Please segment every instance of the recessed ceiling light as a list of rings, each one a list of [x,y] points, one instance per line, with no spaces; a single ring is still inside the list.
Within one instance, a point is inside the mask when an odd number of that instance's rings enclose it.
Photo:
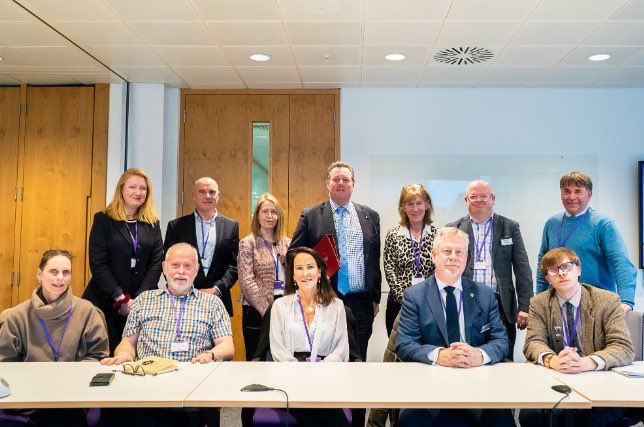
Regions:
[[[1,55],[0,57],[0,61],[2,61],[4,59]]]
[[[385,54],[385,59],[391,61],[400,61],[405,59],[406,57],[406,55],[402,53],[391,53],[386,55]]]
[[[251,55],[250,54],[250,59],[256,61],[260,62],[264,62],[269,60],[271,59],[270,55],[265,54],[261,53],[256,53]]]
[[[588,60],[593,61],[595,62],[608,60],[611,56],[610,54],[606,53],[597,53],[599,54],[594,54],[588,57]]]

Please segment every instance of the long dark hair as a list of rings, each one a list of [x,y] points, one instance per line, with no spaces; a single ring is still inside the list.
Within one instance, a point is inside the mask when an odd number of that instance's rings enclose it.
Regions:
[[[314,259],[321,274],[317,287],[317,299],[323,306],[327,306],[333,302],[336,297],[335,293],[326,274],[326,263],[319,253],[313,249],[306,247],[300,247],[288,252],[287,257],[285,277],[285,295],[296,293],[297,285],[294,279],[294,260],[297,255],[303,253],[311,255]]]

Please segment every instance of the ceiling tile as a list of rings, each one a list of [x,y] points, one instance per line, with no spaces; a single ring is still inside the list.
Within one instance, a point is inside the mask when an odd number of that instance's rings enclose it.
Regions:
[[[187,0],[138,0],[134,1],[128,0],[103,0],[108,4],[126,21],[195,21],[200,19],[190,5]]]
[[[158,53],[165,63],[171,66],[226,66],[230,65],[228,61],[219,48],[212,46],[153,46],[152,49]]]
[[[95,74],[87,73],[71,73],[68,75],[83,84],[111,83],[124,83],[119,77],[114,74],[110,73],[93,73]]]
[[[368,65],[396,66],[401,65],[426,65],[430,57],[431,47],[427,46],[399,47],[394,46],[390,47],[364,47],[363,64]],[[407,56],[403,61],[390,61],[385,59],[385,55],[390,53],[403,53]]]
[[[632,0],[625,4],[623,8],[612,17],[613,20],[644,20],[644,0]]]
[[[475,64],[467,63],[462,65],[471,66],[469,65],[476,66],[489,65],[493,60],[496,53],[503,49],[501,46],[487,46],[483,48],[479,46],[475,51],[470,47],[460,48],[456,49],[452,46],[439,45],[434,47],[434,49],[430,56],[430,59],[428,63],[429,66],[444,67],[453,67],[458,64],[447,63],[440,61],[436,58],[439,53],[442,57],[448,53],[450,54],[449,59],[459,60],[467,58],[473,58],[472,51],[477,53],[476,57],[481,58],[480,52],[491,53],[493,56],[487,60],[483,59],[482,61]]]
[[[465,46],[470,45],[480,47],[486,47],[486,45],[505,45],[512,36],[517,30],[520,24],[519,22],[512,22],[486,21],[482,22],[466,21],[448,21],[445,24],[437,41],[442,45],[454,45]]]
[[[9,74],[7,75],[19,73],[24,74],[31,74],[42,73],[45,69],[41,66],[10,66],[0,65],[0,73]]]
[[[632,66],[644,66],[644,48],[640,48],[640,50],[627,61],[627,65]]]
[[[66,0],[20,0],[28,8],[42,17],[57,21],[119,21],[118,16],[107,6],[100,0],[83,0],[82,2]]]
[[[276,0],[282,15],[286,21],[327,21],[331,22],[346,21],[360,21],[362,16],[361,5],[362,2],[358,0],[335,0],[331,1],[327,0]]]
[[[579,82],[567,82],[563,83],[559,82],[537,82],[530,85],[534,88],[546,88],[569,89],[575,89],[591,87],[589,83]]]
[[[289,82],[281,83],[275,83],[269,82],[263,83],[248,83],[248,88],[251,89],[301,89],[302,85],[299,83],[293,83]]]
[[[34,85],[47,85],[70,84],[79,84],[78,80],[74,79],[73,77],[63,74],[49,74],[41,73],[37,74],[17,73],[9,76],[21,82]]]
[[[315,22],[289,22],[287,25],[287,30],[293,45],[359,45],[361,42],[361,26],[359,22],[331,22],[327,23]]]
[[[644,46],[644,21],[610,21],[605,24],[584,41],[583,45],[604,46],[612,46],[616,45],[629,46]]]
[[[245,89],[247,86],[240,82],[241,83],[194,83],[188,85],[192,89]]]
[[[205,23],[208,29],[215,35],[222,45],[238,46],[243,45],[259,46],[284,45],[288,44],[286,36],[280,22],[214,22],[210,21]]]
[[[540,46],[528,47],[520,47],[510,46],[505,49],[497,58],[494,63],[495,66],[499,65],[508,66],[553,66],[557,64],[571,51],[572,47],[544,47]]]
[[[545,83],[592,83],[598,80],[611,71],[612,67],[556,67],[548,73],[544,75],[540,82]]]
[[[453,0],[447,19],[451,20],[476,21],[490,20],[495,21],[522,21],[526,19],[534,9],[540,0],[515,0],[511,1],[503,0],[487,0],[483,1],[477,0]]]
[[[294,46],[295,58],[297,64],[301,66],[337,66],[360,65],[360,46]]]
[[[577,22],[529,22],[524,25],[516,36],[512,40],[512,45],[517,46],[575,46],[582,42],[589,34],[600,26],[602,22],[592,21],[579,21]]]
[[[304,88],[309,89],[327,89],[348,88],[355,88],[360,87],[360,82],[304,82]]]
[[[472,84],[476,83],[484,73],[487,67],[463,66],[456,66],[452,67],[427,67],[424,73],[421,81],[427,83],[458,82],[468,82]]]
[[[532,83],[526,82],[478,82],[475,87],[478,88],[527,88],[531,87]]]
[[[14,48],[19,54],[42,65],[55,66],[90,66],[98,64],[93,59],[74,47],[19,47]]]
[[[328,66],[326,67],[300,67],[300,71],[304,82],[336,82],[340,81],[359,82],[361,78],[361,69],[359,66],[339,67]]]
[[[135,32],[139,34],[149,45],[211,45],[216,44],[211,36],[201,22],[128,22]]]
[[[138,46],[128,45],[124,46],[118,45],[112,45],[110,46],[90,46],[89,51],[102,61],[109,65],[114,66],[164,66],[163,61],[154,53],[152,49],[145,45]]]
[[[418,87],[417,83],[409,82],[362,82],[360,87],[365,88],[414,88]]]
[[[417,83],[424,71],[424,67],[420,66],[408,66],[386,67],[365,66],[363,69],[363,81],[368,82],[402,82]]]
[[[127,76],[128,81],[139,83],[165,83],[173,85],[181,85],[185,83],[170,67],[119,67],[118,70]]]
[[[12,1],[5,1],[0,3],[0,22],[7,21],[32,21],[33,19],[29,14],[17,5]],[[16,80],[11,79],[8,76],[7,78],[14,81]]]
[[[620,67],[609,73],[600,79],[599,82],[608,83],[633,83],[644,84],[644,67]]]
[[[636,88],[640,88],[644,87],[644,83],[619,83],[603,82],[599,81],[601,82],[596,82],[591,85],[590,87],[595,88],[629,88],[627,89]]]
[[[643,49],[639,47],[623,47],[613,46],[609,47],[593,46],[581,46],[576,48],[565,57],[559,65],[568,66],[615,66],[625,64],[634,58],[636,54],[643,51]],[[610,53],[612,57],[605,61],[594,62],[587,59],[588,57],[598,53]]]
[[[203,20],[209,21],[278,21],[280,18],[278,14],[273,1],[259,0],[190,0],[193,5]]]
[[[76,42],[80,41],[86,45],[140,45],[144,42],[123,22],[61,22],[59,26],[60,31]]]
[[[260,67],[236,67],[243,80],[250,86],[250,83],[260,83],[265,82],[269,83],[278,82],[288,82],[292,83],[300,81],[295,67],[270,67],[272,66]]]
[[[188,84],[193,83],[240,83],[240,79],[232,67],[228,66],[226,67],[173,67],[176,73],[184,79]]]
[[[506,83],[529,82],[533,82],[540,79],[544,74],[551,70],[551,67],[501,67],[493,66],[488,69],[479,82],[502,82]]]
[[[70,44],[63,38],[40,22],[3,22],[0,25],[0,43],[6,46],[66,46]]]
[[[8,75],[1,72],[0,73],[0,84],[5,85],[18,85],[20,82],[17,80]]]
[[[365,33],[364,44],[370,46],[388,46],[395,45],[406,46],[410,45],[429,46],[434,44],[442,23],[438,21],[395,22],[373,21],[365,23]]]
[[[443,20],[447,14],[453,0],[434,0],[430,1],[424,0],[400,0],[396,1],[388,0],[369,0],[366,4],[366,20],[391,20],[395,21],[406,20]]]
[[[0,46],[0,55],[3,59],[0,62],[0,68],[6,66],[35,66],[40,65],[38,61],[34,59],[30,59],[20,54],[17,49]]]
[[[223,53],[233,66],[290,66],[295,65],[293,61],[292,55],[289,47],[263,46],[227,46],[221,48]],[[251,55],[255,53],[262,53],[271,56],[270,61],[260,62],[249,59]]]
[[[87,73],[96,74],[105,73],[109,73],[109,70],[102,66],[97,64],[96,66],[68,66],[70,65],[62,66],[52,66],[46,65],[42,67],[42,72],[51,73],[71,74],[74,73]]]
[[[530,19],[547,21],[552,20],[572,21],[595,20],[605,20],[614,13],[624,4],[629,0],[602,0],[598,1],[578,0],[542,0]]]

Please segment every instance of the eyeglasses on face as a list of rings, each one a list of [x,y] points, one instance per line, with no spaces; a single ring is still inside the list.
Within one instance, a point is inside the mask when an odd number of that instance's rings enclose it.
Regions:
[[[572,270],[575,264],[572,262],[566,262],[558,266],[554,267],[552,267],[547,269],[547,274],[550,276],[554,276],[558,275],[560,271],[565,274]]]
[[[485,201],[492,197],[494,195],[490,194],[481,194],[479,195],[475,194],[472,194],[467,196],[467,198],[471,201],[476,201],[478,200]]]

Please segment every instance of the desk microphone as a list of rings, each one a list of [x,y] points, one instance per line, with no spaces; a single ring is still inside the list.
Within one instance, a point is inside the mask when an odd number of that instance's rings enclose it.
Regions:
[[[257,392],[274,391],[278,391],[284,393],[286,400],[286,414],[287,412],[286,421],[286,426],[289,427],[289,399],[288,395],[286,391],[281,389],[269,387],[261,384],[251,384],[242,388],[240,391],[245,392]]]
[[[554,411],[555,411],[561,402],[570,395],[572,391],[570,387],[566,385],[555,385],[551,387],[556,392],[564,394],[564,396],[556,403],[552,409]]]

